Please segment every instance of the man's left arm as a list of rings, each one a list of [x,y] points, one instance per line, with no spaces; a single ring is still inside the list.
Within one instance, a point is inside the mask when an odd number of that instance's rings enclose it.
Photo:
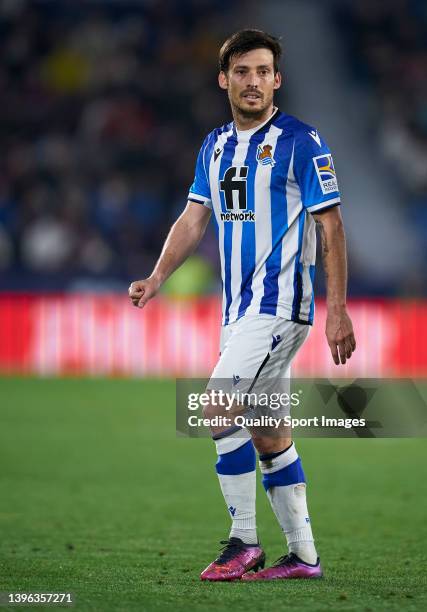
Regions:
[[[339,206],[335,206],[318,213],[312,214],[320,230],[321,238],[323,263],[326,281],[327,299],[327,310],[326,335],[333,359],[336,365],[343,364],[350,358],[356,347],[356,343],[351,320],[347,312],[346,304],[347,282],[347,262],[345,233]]]

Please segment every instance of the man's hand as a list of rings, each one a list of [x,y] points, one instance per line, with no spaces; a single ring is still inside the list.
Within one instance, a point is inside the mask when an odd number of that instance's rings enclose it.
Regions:
[[[351,320],[344,307],[338,310],[328,309],[326,324],[326,336],[335,365],[345,364],[347,359],[349,359],[356,348],[356,343]]]
[[[170,276],[188,257],[195,249],[199,243],[205,231],[211,215],[211,209],[189,200],[184,211],[173,225],[164,244],[161,254],[151,275],[146,279],[134,281],[128,289],[129,297],[135,307],[143,308],[149,300],[155,296],[161,286]]]
[[[143,308],[149,300],[155,296],[158,291],[160,287],[160,283],[153,277],[149,277],[149,278],[132,282],[128,290],[129,296],[134,306],[141,308]]]
[[[346,311],[347,271],[347,264],[345,234],[341,214],[338,206],[313,214],[319,229],[322,242],[322,252],[327,292],[327,309],[326,336],[335,365],[344,364],[350,358],[356,347],[356,343],[351,320]]]

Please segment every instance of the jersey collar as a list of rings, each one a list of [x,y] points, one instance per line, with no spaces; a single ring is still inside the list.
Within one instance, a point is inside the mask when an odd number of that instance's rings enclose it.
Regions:
[[[248,130],[237,130],[237,129],[233,120],[233,132],[236,137],[245,138],[251,138],[255,134],[262,131],[267,130],[280,113],[279,107],[274,107],[272,115],[265,121],[261,124],[254,127]]]

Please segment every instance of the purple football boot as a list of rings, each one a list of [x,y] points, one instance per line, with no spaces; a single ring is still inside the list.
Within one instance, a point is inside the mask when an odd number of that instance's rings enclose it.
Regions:
[[[242,577],[242,581],[288,579],[306,579],[321,578],[323,574],[320,564],[319,557],[315,565],[304,563],[294,552],[279,558],[273,566],[254,573],[245,573]]]
[[[224,546],[219,557],[208,566],[200,575],[201,580],[216,581],[230,581],[240,579],[244,573],[253,570],[257,570],[264,567],[265,563],[265,554],[259,544],[254,545],[244,544],[240,538],[231,537],[228,541],[220,541]]]

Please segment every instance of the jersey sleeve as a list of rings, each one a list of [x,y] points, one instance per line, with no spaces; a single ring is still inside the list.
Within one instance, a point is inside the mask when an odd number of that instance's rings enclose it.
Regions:
[[[294,172],[296,180],[300,188],[302,203],[305,209],[312,213],[340,204],[340,196],[332,154],[327,145],[319,135],[317,131],[307,126],[307,130],[300,130],[295,136],[294,159]]]
[[[208,141],[208,136],[204,142],[199,152],[196,163],[195,174],[194,180],[189,190],[188,200],[198,203],[212,209],[210,184],[209,183],[208,174],[207,157],[206,153]]]

